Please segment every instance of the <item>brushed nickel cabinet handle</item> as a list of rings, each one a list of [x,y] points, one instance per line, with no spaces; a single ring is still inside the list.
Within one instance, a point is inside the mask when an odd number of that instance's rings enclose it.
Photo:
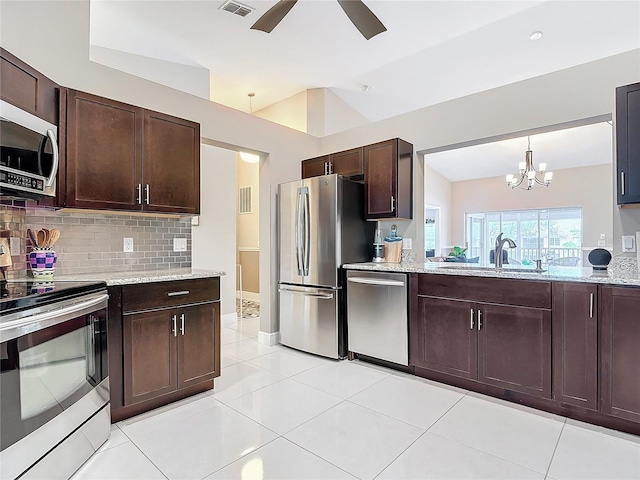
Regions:
[[[482,311],[480,310],[478,310],[478,331],[480,331],[482,327]]]
[[[184,337],[185,329],[185,315],[183,312],[181,315],[181,333]]]
[[[146,202],[148,206],[150,203],[150,188],[149,184],[146,184],[145,190],[146,194]]]
[[[625,195],[625,172],[623,171],[620,173],[621,177],[621,195]]]
[[[394,196],[391,196],[391,211],[393,212],[395,209],[395,200]]]
[[[590,304],[589,306],[590,318],[593,318],[594,299],[594,293],[591,293],[590,296]]]
[[[470,309],[470,329],[473,330],[474,328],[474,309]]]
[[[172,319],[173,323],[173,326],[172,330],[173,336],[176,337],[177,335],[177,315],[173,315]]]
[[[191,292],[188,290],[182,290],[184,291],[179,291],[169,292],[166,294],[170,297],[175,296],[187,295]]]
[[[137,186],[137,201],[140,206],[142,203],[142,186],[143,185],[139,184]]]

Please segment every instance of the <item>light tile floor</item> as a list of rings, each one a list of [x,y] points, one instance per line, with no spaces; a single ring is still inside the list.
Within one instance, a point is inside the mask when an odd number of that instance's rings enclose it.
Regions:
[[[222,326],[222,376],[216,380],[214,390],[112,425],[111,439],[72,477],[77,479],[355,479],[603,479],[640,479],[640,437],[607,430],[357,361],[335,361],[301,353],[281,346],[270,347],[257,344],[259,319],[251,318]]]

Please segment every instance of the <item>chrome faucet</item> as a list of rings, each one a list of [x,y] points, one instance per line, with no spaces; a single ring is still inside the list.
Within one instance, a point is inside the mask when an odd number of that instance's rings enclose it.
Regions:
[[[505,243],[508,243],[509,248],[516,248],[516,245],[514,241],[508,237],[502,238],[503,234],[502,232],[497,236],[496,240],[494,253],[495,265],[496,268],[503,268],[503,254],[502,254]]]

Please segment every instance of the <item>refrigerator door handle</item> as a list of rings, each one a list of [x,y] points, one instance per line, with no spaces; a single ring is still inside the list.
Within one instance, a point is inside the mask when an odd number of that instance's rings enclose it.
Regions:
[[[307,186],[304,189],[305,198],[304,209],[305,228],[304,237],[305,241],[303,265],[304,272],[304,276],[308,276],[310,267],[310,225],[311,221],[310,216],[310,206],[309,191]]]
[[[302,271],[300,259],[301,255],[300,242],[300,217],[301,215],[300,206],[302,195],[302,188],[298,188],[296,198],[295,224],[295,230],[294,234],[295,238],[295,253],[297,265],[298,275],[302,276]]]
[[[310,297],[329,300],[334,298],[334,293],[325,293],[304,291],[300,290],[290,289],[284,287],[280,287],[278,290],[279,293],[287,293],[295,295],[305,296]]]

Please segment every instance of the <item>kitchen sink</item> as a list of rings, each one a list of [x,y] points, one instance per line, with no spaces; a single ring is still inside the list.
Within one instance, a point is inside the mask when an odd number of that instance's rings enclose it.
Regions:
[[[448,265],[440,266],[437,268],[456,270],[488,271],[503,272],[510,273],[508,272],[517,273],[542,273],[547,271],[543,269],[539,270],[531,268],[501,268],[497,269],[494,267],[486,267],[466,265],[462,264],[463,265]]]

